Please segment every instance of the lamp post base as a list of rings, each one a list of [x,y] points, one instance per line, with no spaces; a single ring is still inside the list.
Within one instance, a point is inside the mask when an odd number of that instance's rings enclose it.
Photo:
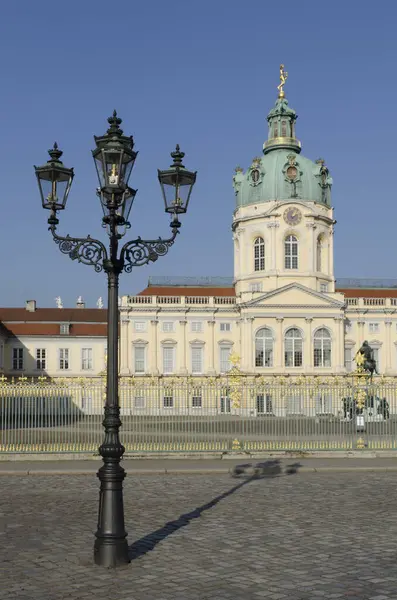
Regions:
[[[103,538],[97,538],[94,545],[94,560],[97,565],[108,568],[114,568],[129,564],[130,560],[128,554],[128,545],[127,540],[110,540]]]
[[[105,458],[105,463],[99,470],[97,475],[101,482],[99,505],[98,529],[96,533],[96,539],[94,545],[94,560],[97,565],[103,566],[109,568],[114,568],[129,563],[127,535],[124,524],[123,492],[122,485],[125,476],[125,472],[117,460],[109,462]]]

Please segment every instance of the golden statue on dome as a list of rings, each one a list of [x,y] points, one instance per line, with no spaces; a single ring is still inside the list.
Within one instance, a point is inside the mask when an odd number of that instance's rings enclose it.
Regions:
[[[286,82],[288,77],[288,73],[284,69],[284,64],[280,64],[280,84],[276,87],[279,91],[279,98],[283,98],[285,97],[285,93],[283,88]]]

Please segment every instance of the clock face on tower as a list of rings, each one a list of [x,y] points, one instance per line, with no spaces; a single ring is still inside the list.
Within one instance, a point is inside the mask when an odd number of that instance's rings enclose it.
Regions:
[[[302,219],[302,215],[298,208],[293,207],[289,207],[291,208],[287,208],[284,212],[284,219],[287,224],[292,225],[298,225]]]

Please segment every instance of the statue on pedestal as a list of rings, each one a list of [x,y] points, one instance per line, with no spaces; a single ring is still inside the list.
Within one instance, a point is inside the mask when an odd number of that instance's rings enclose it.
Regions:
[[[372,348],[368,343],[368,341],[364,341],[361,347],[356,354],[355,359],[358,371],[362,370],[361,371],[365,373],[369,373],[372,380],[372,378],[374,373],[378,374],[376,362],[374,358],[374,353]]]

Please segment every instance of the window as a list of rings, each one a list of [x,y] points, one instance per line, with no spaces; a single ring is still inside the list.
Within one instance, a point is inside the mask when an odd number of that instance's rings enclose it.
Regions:
[[[263,237],[257,237],[254,242],[254,271],[261,271],[265,269],[265,245]]]
[[[285,335],[285,367],[301,367],[303,360],[303,342],[302,337],[300,331],[296,328],[292,328],[287,331]]]
[[[286,137],[287,133],[287,126],[286,121],[282,121],[281,124],[281,135],[282,137]]]
[[[372,333],[379,333],[380,329],[380,327],[379,323],[370,323],[368,324],[369,328],[369,332]]]
[[[257,333],[255,339],[255,367],[273,367],[273,336],[271,330],[267,328],[261,328]]]
[[[163,373],[166,374],[170,374],[174,372],[175,364],[174,366],[175,360],[175,348],[171,346],[164,346],[163,349]]]
[[[23,348],[13,348],[12,357],[12,369],[15,370],[23,370],[24,366],[23,355]]]
[[[59,369],[61,370],[65,370],[69,369],[69,349],[60,349],[59,352]]]
[[[316,268],[317,272],[321,272],[322,270],[322,239],[320,235],[317,239],[316,256]]]
[[[82,351],[82,370],[91,370],[93,369],[93,365],[92,348],[83,348]]]
[[[192,374],[193,373],[199,374],[203,372],[203,348],[199,346],[193,346],[191,349],[192,370]]]
[[[137,332],[146,332],[146,321],[134,321],[134,330]]]
[[[221,347],[220,345],[220,371],[221,373],[225,373],[229,371],[231,367],[230,362],[231,346],[226,345],[222,345]]]
[[[46,368],[46,349],[36,349],[36,369],[39,370],[45,370]]]
[[[142,396],[135,396],[134,399],[134,408],[138,409],[142,409],[145,408],[145,398]]]
[[[196,388],[193,390],[192,399],[192,408],[202,408],[202,397],[201,388]]]
[[[273,414],[272,402],[271,395],[267,394],[258,394],[256,398],[256,405],[257,413],[262,414]]]
[[[353,358],[352,355],[352,347],[345,347],[344,352],[344,364],[347,371],[350,372],[353,370],[352,365]]]
[[[174,332],[174,322],[170,321],[164,321],[163,324],[162,331],[167,333],[172,332]]]
[[[302,398],[299,392],[295,394],[293,394],[287,395],[286,400],[286,413],[290,415],[296,414],[294,415],[302,414]]]
[[[276,120],[273,124],[273,137],[278,137],[278,124]]]
[[[332,398],[331,394],[327,393],[320,393],[316,398],[316,414],[332,414]]]
[[[285,269],[298,269],[298,242],[297,238],[293,235],[288,235],[285,240]]]
[[[220,331],[223,332],[230,332],[231,330],[231,323],[225,322],[221,322],[220,325]]]
[[[70,331],[70,327],[68,323],[61,323],[60,326],[60,334],[63,335],[68,335]]]
[[[320,291],[324,293],[328,292],[328,284],[324,283],[321,283],[320,286]]]
[[[2,344],[0,344],[0,368],[3,368],[4,364],[4,345]]]
[[[314,367],[331,367],[331,338],[330,333],[326,328],[322,328],[317,330],[314,336]]]
[[[172,392],[167,392],[167,393],[163,398],[163,407],[166,408],[172,408],[173,406],[173,397]]]
[[[195,321],[191,322],[191,331],[195,333],[201,333],[203,330],[203,323],[200,321]]]
[[[220,412],[223,413],[230,413],[231,411],[231,401],[229,395],[229,391],[231,391],[227,388],[225,388],[221,390],[220,404]]]
[[[134,372],[137,373],[145,373],[145,346],[141,346],[137,345],[138,346],[134,346]]]
[[[250,291],[253,292],[261,292],[262,290],[262,283],[260,282],[255,282],[250,284]]]

